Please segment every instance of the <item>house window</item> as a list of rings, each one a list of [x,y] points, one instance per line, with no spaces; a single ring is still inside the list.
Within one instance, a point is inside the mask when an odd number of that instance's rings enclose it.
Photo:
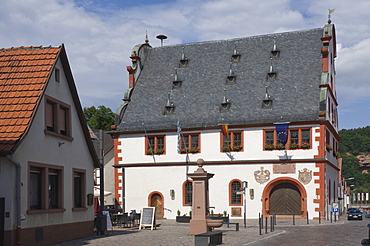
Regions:
[[[55,209],[62,209],[63,205],[63,194],[62,190],[63,180],[63,167],[51,165],[31,163],[29,165],[29,211],[27,212],[32,212],[32,210],[42,210],[45,212]]]
[[[242,196],[241,194],[237,194],[237,192],[240,192],[242,187],[242,182],[239,180],[232,180],[229,185],[229,189],[230,199],[229,204],[230,202],[230,206],[241,205],[242,205]]]
[[[86,198],[85,186],[86,188],[85,170],[73,169],[73,199],[74,203],[73,208],[85,208],[86,206],[86,201],[85,196]]]
[[[49,169],[48,178],[49,183],[48,187],[49,207],[51,209],[55,209],[59,207],[59,203],[58,199],[61,194],[59,194],[59,183],[58,179],[60,179],[60,177],[59,170],[55,169]]]
[[[239,151],[243,150],[243,136],[242,131],[231,131],[233,132],[229,132],[229,135],[227,139],[221,132],[222,144],[222,151],[224,152],[235,151]]]
[[[54,72],[56,73],[54,73],[55,77],[55,80],[56,82],[60,82],[60,70],[57,68],[56,67]]]
[[[306,149],[311,147],[311,133],[310,129],[290,129],[288,135],[288,140],[285,146],[281,143],[276,134],[276,130],[268,130],[264,131],[264,144],[265,142],[264,148],[265,150],[284,149]]]
[[[180,147],[180,153],[199,153],[200,151],[200,147],[199,138],[200,134],[198,133],[195,133],[191,134],[181,134]]]
[[[189,180],[185,182],[183,187],[184,191],[184,195],[183,204],[185,206],[191,206],[192,204],[192,181]]]
[[[165,136],[148,136],[146,139],[146,153],[147,155],[158,154],[158,155],[166,153],[165,152]]]
[[[46,97],[45,110],[45,132],[51,134],[60,136],[71,137],[71,113],[70,106],[50,97]]]

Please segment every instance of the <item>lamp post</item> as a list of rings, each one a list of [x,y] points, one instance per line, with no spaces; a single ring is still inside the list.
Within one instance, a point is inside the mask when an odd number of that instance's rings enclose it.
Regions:
[[[345,203],[346,209],[348,209],[348,205],[352,204],[351,203],[351,199],[350,201],[351,197],[350,198],[351,194],[351,187],[348,192],[348,190],[347,181],[356,179],[353,177],[349,177],[351,178],[343,178],[344,184],[344,189],[343,193],[344,193],[346,200],[345,198]],[[349,187],[350,187],[354,185],[350,185]]]
[[[248,186],[248,182],[247,181],[243,181],[243,186],[242,190],[243,188],[244,203],[244,228],[246,228],[246,190]]]

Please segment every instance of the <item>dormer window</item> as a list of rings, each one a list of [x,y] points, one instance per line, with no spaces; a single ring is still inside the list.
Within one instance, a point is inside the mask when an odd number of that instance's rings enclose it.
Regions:
[[[236,76],[234,74],[232,67],[232,63],[230,63],[230,67],[229,74],[227,77],[226,82],[226,84],[235,84],[236,80]]]
[[[170,102],[171,97],[171,93],[169,91],[168,95],[168,99],[165,107],[164,114],[167,115],[174,113],[175,106],[174,106],[173,102]]]
[[[270,56],[271,59],[279,59],[280,54],[280,50],[278,48],[277,50],[276,40],[274,40],[273,50],[272,48]]]
[[[177,70],[175,67],[175,72],[173,84],[172,89],[177,89],[181,87],[182,83],[182,81],[178,79]]]
[[[272,82],[270,81],[275,81],[277,76],[276,70],[275,72],[274,69],[271,63],[268,74],[267,75],[267,81]]]
[[[188,64],[188,60],[189,61],[185,56],[184,51],[184,46],[182,49],[182,53],[180,62],[179,67],[182,68],[186,68]]]
[[[224,89],[224,95],[223,102],[221,104],[220,111],[223,112],[229,111],[231,104],[230,100],[227,98],[226,97],[226,89]]]
[[[264,97],[262,101],[262,109],[271,109],[272,107],[273,100],[272,100],[273,98],[269,95],[267,89],[267,85],[266,88],[266,92]]]
[[[234,50],[232,57],[231,58],[231,62],[236,63],[238,63],[240,60],[240,56],[242,56],[238,53],[240,52],[237,52],[236,48],[236,44]]]

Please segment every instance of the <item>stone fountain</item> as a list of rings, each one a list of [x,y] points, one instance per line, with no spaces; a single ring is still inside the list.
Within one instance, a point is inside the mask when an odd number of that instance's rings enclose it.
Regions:
[[[223,225],[223,220],[211,220],[209,210],[209,189],[208,180],[214,176],[214,174],[208,173],[203,168],[204,161],[202,158],[197,160],[198,169],[193,173],[187,173],[188,176],[193,179],[192,202],[192,218],[190,221],[190,234],[195,235],[204,233],[209,232],[213,230],[213,228],[220,227]]]

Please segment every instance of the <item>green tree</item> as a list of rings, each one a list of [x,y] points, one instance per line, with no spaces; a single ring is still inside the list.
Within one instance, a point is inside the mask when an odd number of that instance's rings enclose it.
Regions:
[[[102,105],[101,105],[96,108],[92,106],[88,108],[84,107],[83,112],[88,125],[92,128],[95,129],[107,130],[111,130],[111,125],[114,125],[115,119],[115,113],[112,112],[111,109],[106,107]]]

